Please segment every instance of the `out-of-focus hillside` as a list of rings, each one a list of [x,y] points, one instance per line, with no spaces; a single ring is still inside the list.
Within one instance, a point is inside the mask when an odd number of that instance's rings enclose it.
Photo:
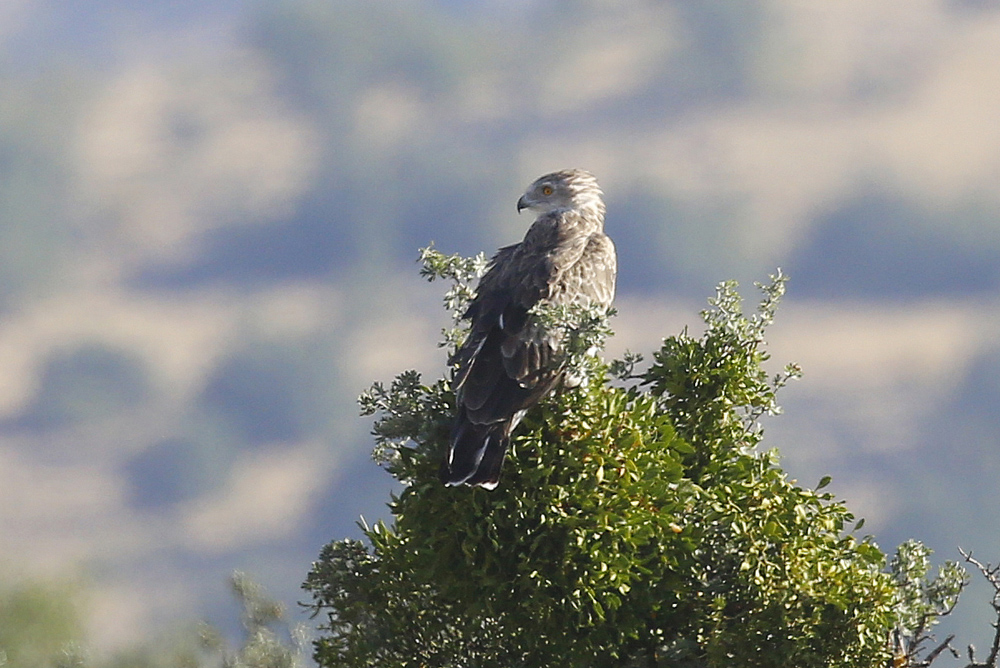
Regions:
[[[230,615],[225,580],[234,567],[249,571],[290,604],[321,543],[355,533],[354,520],[382,515],[391,482],[369,459],[368,422],[355,417],[354,397],[370,382],[411,366],[436,376],[445,363],[434,342],[446,319],[435,289],[415,276],[416,249],[433,240],[441,250],[470,254],[518,240],[529,221],[513,207],[524,185],[545,171],[577,165],[597,173],[608,196],[608,226],[621,258],[618,333],[611,351],[652,349],[661,337],[698,322],[697,312],[718,281],[736,277],[747,287],[779,265],[791,274],[790,295],[774,329],[774,362],[799,361],[807,377],[784,392],[785,416],[768,423],[769,440],[804,484],[827,474],[885,548],[918,537],[950,559],[957,544],[1000,560],[1000,520],[996,515],[1000,345],[1000,4],[986,0],[675,2],[521,0],[466,3],[425,0],[133,3],[20,0],[0,5],[0,561],[18,574],[88,580],[90,636],[100,648],[125,647],[183,619]],[[988,610],[974,586],[952,622],[982,643]]]

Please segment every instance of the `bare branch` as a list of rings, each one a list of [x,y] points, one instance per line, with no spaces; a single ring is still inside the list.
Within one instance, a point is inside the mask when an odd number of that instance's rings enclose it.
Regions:
[[[959,550],[966,562],[976,567],[994,589],[994,594],[991,604],[997,616],[997,621],[992,623],[995,632],[990,652],[985,662],[979,663],[975,661],[975,648],[970,644],[968,648],[969,663],[965,668],[997,668],[1000,651],[1000,565],[994,566],[990,564],[984,564],[973,557],[972,553],[959,548]]]
[[[952,634],[947,637],[941,644],[929,653],[925,660],[917,665],[923,668],[930,666],[933,662],[943,651],[947,649],[956,658],[960,657],[958,653],[951,645],[952,639],[953,641],[956,635]]]

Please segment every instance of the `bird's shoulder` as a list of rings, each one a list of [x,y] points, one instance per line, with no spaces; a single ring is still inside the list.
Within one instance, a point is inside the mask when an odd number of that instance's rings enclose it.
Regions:
[[[509,276],[518,264],[517,258],[521,251],[522,242],[502,247],[497,251],[491,259],[484,274],[479,281],[477,292],[481,294],[499,289],[509,280]]]
[[[591,262],[598,262],[604,264],[612,271],[617,270],[617,256],[615,244],[612,239],[601,231],[591,234],[588,239],[584,254],[587,260]]]
[[[556,283],[562,279],[571,266],[579,262],[585,254],[593,256],[593,261],[615,271],[614,262],[615,255],[614,244],[601,230],[601,221],[594,221],[573,209],[560,209],[540,215],[526,232],[523,241],[500,248],[493,257],[486,272],[479,282],[476,301],[480,303],[471,313],[504,309],[503,304],[512,303],[528,308],[552,293]]]
[[[600,221],[592,220],[575,209],[566,208],[556,210],[540,215],[529,228],[521,245],[521,253],[528,254],[549,252],[564,245],[574,243],[600,229]]]

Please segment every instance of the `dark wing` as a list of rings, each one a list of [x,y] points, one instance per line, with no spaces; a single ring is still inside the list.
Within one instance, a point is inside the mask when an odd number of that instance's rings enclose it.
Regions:
[[[472,323],[469,335],[451,362],[457,366],[453,382],[456,398],[457,414],[452,433],[450,450],[441,470],[444,483],[479,485],[492,489],[497,483],[511,432],[519,420],[522,411],[536,401],[553,386],[559,377],[548,371],[554,348],[539,337],[533,340],[525,336],[528,310],[543,292],[543,286],[531,279],[541,273],[520,273],[530,261],[523,254],[523,246],[520,244],[500,249],[480,283],[476,297],[465,315]]]
[[[599,301],[609,304],[614,288],[614,247],[605,235],[584,233],[586,223],[576,211],[564,210],[540,217],[529,229],[523,242],[500,249],[479,284],[476,297],[465,316],[473,322],[468,338],[452,361],[459,367],[453,384],[460,403],[468,410],[470,419],[480,424],[497,422],[530,405],[550,389],[559,378],[553,361],[559,341],[528,323],[528,311],[542,299],[556,302],[577,300],[566,290],[590,297],[588,282],[596,277],[605,286],[610,269],[610,292]],[[581,261],[591,254],[594,260]]]
[[[453,383],[459,405],[465,408],[468,420],[481,425],[502,422],[532,403],[549,390],[556,379],[551,372],[555,342],[528,324],[528,310],[548,294],[549,272],[545,255],[532,255],[522,243],[501,249],[494,258],[490,269],[481,281],[477,295],[466,314],[472,323],[469,335],[453,361],[458,367]]]

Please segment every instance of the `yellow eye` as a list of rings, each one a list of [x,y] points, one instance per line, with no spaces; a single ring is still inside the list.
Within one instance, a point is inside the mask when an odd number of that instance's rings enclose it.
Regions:
[[[542,194],[546,196],[547,196],[551,195],[554,191],[552,187],[547,185],[542,188]]]

